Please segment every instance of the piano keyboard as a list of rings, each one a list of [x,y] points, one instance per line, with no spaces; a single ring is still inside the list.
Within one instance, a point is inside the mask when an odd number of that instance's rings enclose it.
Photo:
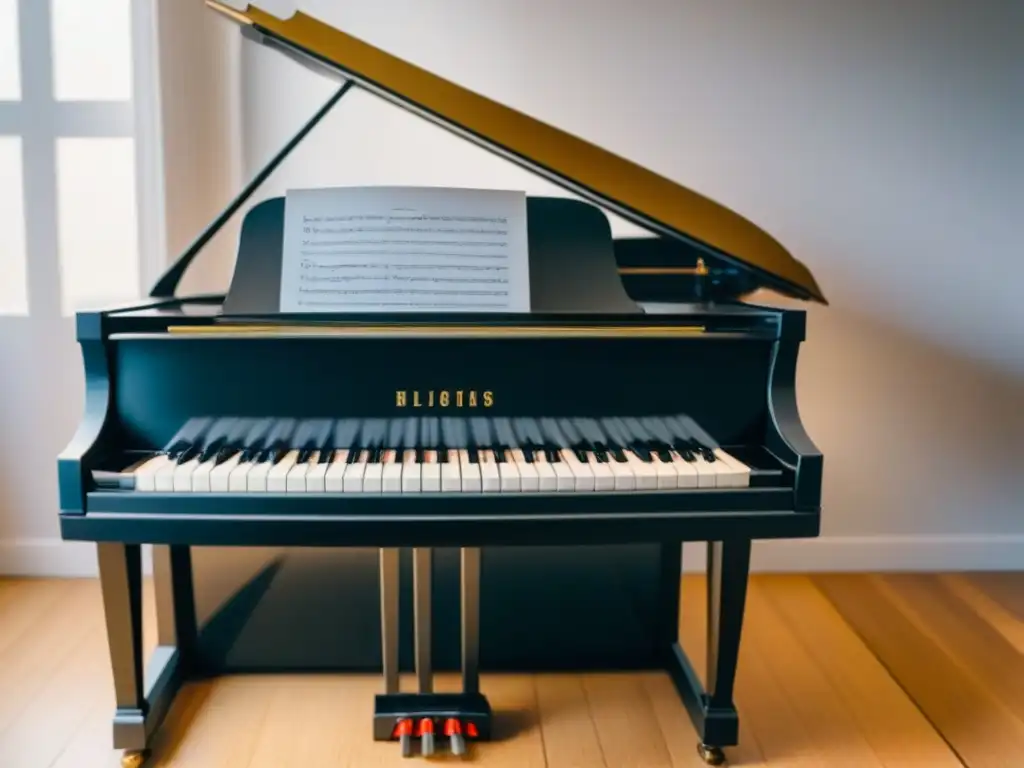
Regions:
[[[161,453],[143,460],[119,474],[119,487],[145,492],[204,493],[358,493],[362,494],[615,492],[748,487],[752,469],[724,451],[691,417],[683,416],[623,418],[504,418],[296,419],[200,418],[189,420]]]

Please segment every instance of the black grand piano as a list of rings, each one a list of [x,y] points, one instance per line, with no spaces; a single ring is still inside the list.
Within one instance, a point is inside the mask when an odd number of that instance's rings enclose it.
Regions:
[[[826,303],[810,272],[761,229],[720,205],[610,153],[419,69],[300,12],[284,20],[251,5],[245,11],[208,2],[246,34],[341,82],[338,91],[161,278],[144,304],[76,316],[88,390],[83,420],[59,461],[60,523],[64,539],[96,542],[116,695],[113,738],[127,765],[139,765],[184,679],[236,671],[341,670],[384,674],[366,737],[400,742],[404,752],[465,751],[468,742],[491,737],[492,713],[479,672],[659,668],[671,676],[696,730],[701,756],[716,765],[739,736],[733,696],[752,540],[818,535],[823,459],[802,428],[795,393],[796,358],[805,333],[805,312],[757,305],[748,296],[762,288],[799,300]],[[351,88],[363,88],[559,184],[574,196],[527,198],[531,307],[530,313],[289,314],[278,311],[284,201],[276,197],[245,208],[250,197],[302,138]],[[682,544],[707,541],[709,584],[706,688],[678,642]],[[226,296],[178,297],[178,280],[214,234],[236,213],[243,216],[234,277]],[[151,544],[159,637],[155,656],[144,665],[141,637],[142,545]],[[433,669],[462,669],[463,691],[453,695],[433,692]],[[650,237],[614,239],[603,208],[647,229]],[[418,691],[399,691],[399,671],[416,669]]]

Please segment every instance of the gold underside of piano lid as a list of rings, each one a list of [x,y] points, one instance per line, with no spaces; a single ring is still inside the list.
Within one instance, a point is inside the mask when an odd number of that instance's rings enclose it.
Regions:
[[[642,338],[665,338],[689,336],[703,333],[706,327],[699,325],[603,327],[599,326],[537,326],[432,324],[414,325],[361,324],[357,325],[265,325],[226,324],[207,326],[169,326],[167,332],[180,336],[225,337],[273,337],[318,336],[364,338],[611,338],[621,337]]]
[[[800,296],[825,303],[823,294],[809,270],[772,237],[751,222],[714,201],[601,148],[451,82],[374,47],[301,12],[283,20],[250,4],[243,13],[212,0],[206,4],[241,24],[255,24],[267,32],[335,66],[339,72],[380,95],[450,127],[482,145],[494,148],[516,162],[562,183],[640,225],[694,239],[784,281]]]

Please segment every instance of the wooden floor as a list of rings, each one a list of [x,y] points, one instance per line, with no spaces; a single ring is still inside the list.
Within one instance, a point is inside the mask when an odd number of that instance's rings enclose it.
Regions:
[[[944,768],[954,766],[1019,768],[1024,765],[1024,574],[759,577],[752,582],[738,682],[742,745],[727,752],[730,765],[823,768]],[[0,580],[0,767],[5,768],[95,768],[119,765],[119,755],[109,747],[112,699],[98,587],[94,581]],[[235,677],[191,685],[183,692],[158,738],[151,765],[196,768],[248,768],[409,766],[394,747],[367,739],[372,697],[379,687],[378,677],[311,677]],[[580,768],[703,766],[695,754],[695,735],[667,679],[657,674],[597,674],[584,676],[484,676],[483,685],[499,715],[496,741],[480,746],[469,761],[485,766]],[[685,647],[699,665],[703,658],[703,579],[685,577],[682,632]],[[444,677],[438,686],[449,687],[456,681]]]

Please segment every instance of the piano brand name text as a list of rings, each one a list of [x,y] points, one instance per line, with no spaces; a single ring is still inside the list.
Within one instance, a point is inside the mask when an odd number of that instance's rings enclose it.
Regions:
[[[494,402],[494,396],[492,391],[464,390],[395,390],[395,403],[397,408],[491,408]]]

